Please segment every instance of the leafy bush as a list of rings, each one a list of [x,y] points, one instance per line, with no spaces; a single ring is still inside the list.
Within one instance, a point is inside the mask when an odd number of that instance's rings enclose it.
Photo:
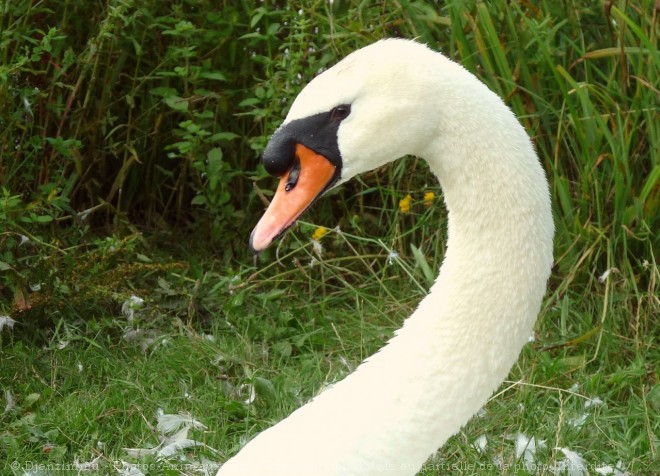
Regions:
[[[488,416],[474,421],[449,443],[435,461],[517,464],[512,434],[531,433],[549,442],[542,460],[556,462],[564,446],[581,450],[588,461],[633,474],[658,474],[657,441],[659,399],[657,333],[660,233],[660,175],[658,101],[657,7],[652,0],[595,2],[582,0],[524,2],[499,0],[291,1],[108,0],[95,2],[0,0],[0,348],[3,364],[0,380],[6,404],[0,419],[0,461],[101,462],[103,470],[126,456],[125,448],[158,440],[148,423],[162,404],[205,416],[204,442],[221,450],[207,456],[220,460],[236,451],[246,437],[280,419],[379,347],[425,293],[444,254],[444,220],[439,188],[423,161],[411,156],[345,184],[307,212],[303,221],[258,260],[248,256],[247,238],[275,185],[257,159],[303,84],[350,52],[383,37],[417,38],[462,63],[505,99],[531,134],[550,180],[557,228],[554,272],[533,342],[525,348],[508,384],[488,406]],[[488,448],[477,451],[475,443],[488,434]],[[586,402],[607,403],[587,414]],[[29,340],[36,332],[46,339]]]
[[[557,256],[564,287],[576,279],[588,284],[593,269],[619,267],[644,286],[653,282],[643,262],[655,263],[660,223],[660,167],[658,160],[657,90],[653,86],[659,66],[653,2],[600,4],[575,0],[566,5],[547,1],[535,6],[513,2],[412,1],[372,3],[352,1],[268,2],[254,6],[249,2],[147,1],[118,0],[103,2],[5,2],[0,22],[0,183],[3,195],[0,213],[3,297],[20,307],[20,294],[29,287],[27,255],[39,256],[44,266],[83,243],[93,247],[90,231],[115,234],[119,239],[136,226],[146,231],[165,230],[194,235],[201,245],[223,251],[226,260],[247,258],[246,241],[272,185],[257,158],[296,94],[309,79],[352,50],[385,36],[415,37],[461,61],[508,101],[532,135],[552,182],[558,225]],[[442,255],[442,240],[436,240],[437,208],[422,207],[424,191],[440,192],[418,160],[410,157],[348,185],[312,211],[312,220],[332,228],[339,223],[344,231],[374,235],[406,255],[412,243],[437,262]],[[382,246],[367,242],[358,245],[362,253],[386,253]],[[413,202],[411,213],[402,213],[397,204],[410,192]],[[30,237],[31,252],[22,255],[22,236]]]

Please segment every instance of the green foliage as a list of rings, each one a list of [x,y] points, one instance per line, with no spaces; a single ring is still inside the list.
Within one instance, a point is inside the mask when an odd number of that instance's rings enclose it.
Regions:
[[[77,442],[109,439],[107,454],[123,458],[122,449],[155,436],[141,426],[181,382],[201,390],[191,401],[178,395],[177,403],[216,424],[209,442],[227,456],[239,447],[241,438],[268,426],[377,348],[421,298],[444,255],[444,219],[439,188],[423,162],[411,156],[352,181],[321,200],[277,246],[252,262],[246,240],[274,186],[257,159],[303,84],[353,50],[383,37],[417,38],[462,63],[505,99],[531,134],[550,180],[556,220],[556,266],[537,330],[537,343],[526,349],[510,385],[488,406],[490,417],[471,424],[437,459],[516,463],[506,432],[532,431],[549,442],[545,457],[556,460],[558,444],[580,446],[594,460],[615,464],[619,458],[633,474],[657,474],[658,351],[660,208],[658,11],[653,1],[419,1],[312,0],[304,2],[157,1],[41,2],[0,0],[0,316],[12,316],[20,323],[8,341],[6,328],[0,334],[3,356],[11,356],[0,381],[16,393],[16,407],[1,416],[0,459],[40,455],[44,445],[55,442],[54,461],[84,458],[99,449]],[[565,423],[581,410],[584,397],[598,395],[609,403],[590,417],[599,423],[581,430]],[[76,338],[75,349],[102,371],[76,374],[76,352],[55,354],[59,340]],[[147,300],[132,328],[119,318],[122,304],[133,292]],[[51,339],[44,354],[21,342],[36,329]],[[501,438],[482,454],[471,443],[484,430]],[[124,341],[125,334],[147,329],[139,349]],[[216,344],[198,338],[197,326],[220,337]],[[166,353],[157,345],[163,332],[176,343]],[[250,387],[256,391],[256,405],[245,405]],[[132,369],[125,381],[108,377]],[[543,410],[517,414],[518,405]],[[198,372],[192,364],[211,362]],[[69,374],[56,379],[58,366]]]
[[[606,8],[594,3],[574,1],[563,7],[549,1],[536,5],[452,1],[447,3],[406,1],[382,5],[318,0],[302,4],[192,3],[112,1],[100,7],[84,2],[5,3],[0,21],[1,38],[0,95],[5,105],[0,112],[0,184],[31,207],[48,203],[48,208],[33,215],[56,220],[90,209],[90,225],[182,226],[195,221],[195,228],[221,247],[245,255],[234,236],[247,236],[261,204],[252,184],[272,188],[257,160],[269,135],[281,121],[291,101],[307,80],[353,49],[385,36],[415,37],[455,57],[503,96],[530,130],[550,174],[557,203],[559,267],[569,275],[584,249],[595,239],[603,240],[587,261],[588,266],[648,255],[653,230],[659,228],[660,176],[657,154],[652,153],[658,140],[656,94],[652,80],[658,76],[657,35],[651,0],[635,6],[622,3]],[[350,222],[369,220],[369,210],[378,210],[378,220],[398,225],[396,204],[404,193],[423,187],[429,179],[408,160],[379,172],[376,184],[390,182],[390,188],[351,184],[342,193],[348,209],[358,208]],[[328,224],[346,215],[344,210],[332,212],[323,207],[318,214]],[[393,228],[379,232],[390,241],[398,239]],[[419,247],[421,238],[414,232],[408,241]]]

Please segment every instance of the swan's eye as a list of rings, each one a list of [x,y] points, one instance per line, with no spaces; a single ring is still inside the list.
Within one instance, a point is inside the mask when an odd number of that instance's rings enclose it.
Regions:
[[[350,115],[351,109],[350,105],[339,105],[331,110],[330,114],[331,120],[336,121],[340,121],[344,119]]]

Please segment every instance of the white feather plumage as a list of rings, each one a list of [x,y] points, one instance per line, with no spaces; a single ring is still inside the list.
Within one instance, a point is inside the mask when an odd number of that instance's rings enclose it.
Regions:
[[[414,475],[430,455],[479,410],[507,374],[531,334],[545,289],[552,262],[553,227],[547,181],[527,134],[501,99],[461,66],[422,45],[408,40],[384,40],[355,52],[310,82],[295,101],[284,123],[329,110],[340,104],[351,104],[351,114],[342,122],[337,134],[343,165],[340,183],[408,153],[425,158],[442,185],[449,216],[447,254],[432,290],[390,342],[342,381],[329,388],[280,423],[258,435],[220,469],[218,476],[295,475],[337,476]]]

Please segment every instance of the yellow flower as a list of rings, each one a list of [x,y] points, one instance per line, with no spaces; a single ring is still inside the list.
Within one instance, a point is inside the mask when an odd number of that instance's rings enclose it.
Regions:
[[[330,231],[327,227],[319,226],[315,231],[312,236],[312,240],[318,241]]]
[[[412,198],[410,194],[407,194],[404,198],[399,201],[399,210],[403,213],[410,213],[411,210],[411,206]]]
[[[431,191],[427,191],[424,195],[424,205],[429,208],[432,204],[435,198],[435,193]]]

